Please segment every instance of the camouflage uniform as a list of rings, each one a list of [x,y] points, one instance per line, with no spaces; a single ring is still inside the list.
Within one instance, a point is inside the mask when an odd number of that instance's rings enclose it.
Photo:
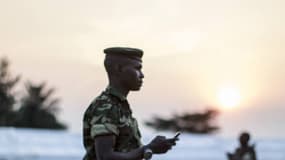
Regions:
[[[128,152],[141,146],[141,136],[136,119],[132,116],[132,112],[129,106],[127,99],[113,88],[109,87],[103,92],[94,100],[85,112],[83,122],[83,136],[84,146],[86,150],[86,154],[83,160],[96,160],[94,141],[95,137],[101,135],[116,135],[116,143],[114,147],[114,151],[121,152]]]
[[[247,147],[249,148],[237,148],[235,152],[233,154],[229,153],[228,155],[228,159],[231,160],[256,160],[256,155],[254,147],[254,145],[252,146]]]

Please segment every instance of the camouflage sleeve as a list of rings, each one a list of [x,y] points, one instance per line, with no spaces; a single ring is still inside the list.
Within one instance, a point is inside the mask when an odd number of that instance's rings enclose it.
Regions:
[[[97,106],[95,110],[94,115],[91,120],[90,123],[91,127],[90,134],[92,138],[93,138],[100,135],[106,135],[110,134],[119,135],[119,131],[118,127],[119,121],[119,113],[116,106],[115,108],[111,103],[102,103],[98,105]]]

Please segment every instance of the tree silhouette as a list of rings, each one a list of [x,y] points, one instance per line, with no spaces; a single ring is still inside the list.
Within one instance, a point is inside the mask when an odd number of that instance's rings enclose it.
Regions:
[[[212,133],[218,130],[220,128],[213,124],[213,121],[218,114],[218,111],[213,109],[209,109],[202,113],[185,113],[181,115],[175,115],[168,119],[161,118],[156,116],[151,121],[147,121],[145,124],[157,130],[172,131],[176,132],[177,131],[192,133],[203,134],[207,134]]]
[[[1,58],[0,61],[0,126],[9,126],[13,124],[14,123],[15,113],[13,110],[13,106],[15,102],[15,96],[12,92],[12,91],[14,87],[20,79],[20,76],[12,77],[11,76],[9,72],[9,63],[8,59],[4,58]]]
[[[59,129],[66,129],[66,126],[63,124],[58,122],[55,116],[58,110],[58,106],[59,99],[55,98],[51,98],[51,97],[55,90],[54,88],[46,89],[45,85],[47,84],[43,83],[39,85],[35,85],[30,82],[29,81],[26,85],[27,94],[21,101],[21,106],[18,112],[17,120],[15,124],[16,127],[35,128]]]

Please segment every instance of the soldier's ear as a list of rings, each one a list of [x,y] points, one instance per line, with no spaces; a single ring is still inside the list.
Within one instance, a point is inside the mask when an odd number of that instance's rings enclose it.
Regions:
[[[122,71],[123,66],[119,64],[114,65],[114,69],[113,67],[114,70],[115,75],[117,73],[121,73]]]

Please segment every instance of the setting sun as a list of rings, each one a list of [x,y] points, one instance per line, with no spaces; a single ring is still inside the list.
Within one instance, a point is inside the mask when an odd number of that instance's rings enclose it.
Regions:
[[[233,108],[239,105],[241,97],[240,95],[240,91],[237,88],[233,87],[223,87],[225,88],[221,88],[218,93],[218,98],[220,105],[224,108]]]

